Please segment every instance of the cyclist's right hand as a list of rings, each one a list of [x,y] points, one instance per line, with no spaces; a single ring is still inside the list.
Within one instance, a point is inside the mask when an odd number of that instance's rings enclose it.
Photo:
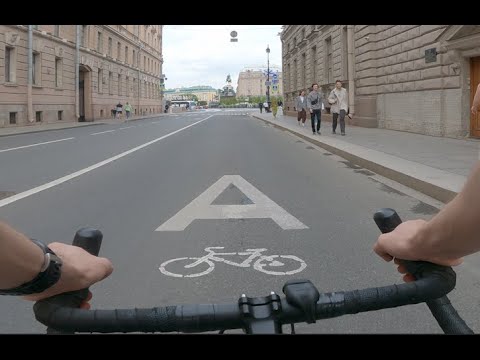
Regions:
[[[23,298],[27,300],[36,301],[66,292],[87,288],[91,285],[102,280],[107,277],[112,273],[113,269],[112,263],[108,259],[92,255],[83,249],[79,247],[62,243],[55,242],[48,245],[63,261],[60,280],[50,288],[41,293],[29,295]],[[91,296],[90,294],[86,301],[90,300]],[[87,306],[85,303],[82,307]]]
[[[441,259],[434,256],[434,249],[431,251],[423,246],[425,243],[422,237],[422,231],[428,222],[420,220],[412,220],[404,222],[399,225],[391,232],[380,235],[374,246],[374,251],[386,261],[390,261],[394,259],[400,273],[405,274],[403,279],[408,282],[414,280],[413,276],[407,273],[406,268],[401,264],[401,260],[426,261],[446,266],[452,266],[459,265],[463,259]]]

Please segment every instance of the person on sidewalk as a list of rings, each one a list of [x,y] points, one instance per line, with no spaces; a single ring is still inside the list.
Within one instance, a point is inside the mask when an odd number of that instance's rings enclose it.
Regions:
[[[347,113],[348,109],[348,94],[345,88],[342,87],[342,82],[338,79],[335,84],[335,88],[331,92],[328,98],[328,102],[331,104],[332,122],[332,134],[336,134],[337,122],[338,117],[340,121],[341,136],[345,136],[345,117]]]
[[[312,86],[312,90],[307,97],[307,106],[311,115],[311,119],[312,131],[314,135],[317,133],[320,135],[321,119],[321,112],[323,101],[323,96],[318,90],[318,84],[313,82]],[[315,128],[315,119],[316,121],[316,131]]]
[[[116,112],[117,118],[120,118],[121,119],[123,109],[123,105],[119,102],[116,106]]]
[[[131,112],[132,108],[131,105],[127,102],[126,101],[125,110],[126,116],[126,120],[127,122],[130,117]]]
[[[264,108],[266,113],[270,112],[269,105],[267,102],[264,102],[263,105]]]
[[[307,99],[305,95],[305,90],[299,91],[299,95],[296,99],[296,100],[297,119],[299,127],[301,124],[304,128],[306,119],[307,103]]]
[[[264,112],[263,111],[263,103],[261,102],[257,105],[259,105],[260,113]]]

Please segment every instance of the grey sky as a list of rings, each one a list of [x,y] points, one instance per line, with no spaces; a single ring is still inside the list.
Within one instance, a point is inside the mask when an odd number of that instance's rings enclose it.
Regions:
[[[281,25],[165,25],[163,29],[163,54],[164,58],[163,71],[167,78],[166,83],[166,88],[201,85],[209,85],[215,88],[222,88],[229,73],[232,78],[232,84],[236,89],[239,72],[246,66],[267,66],[267,60],[266,47],[270,45],[270,65],[281,67],[281,42],[278,34],[281,30]],[[238,42],[230,42],[230,33],[233,29],[238,32]]]

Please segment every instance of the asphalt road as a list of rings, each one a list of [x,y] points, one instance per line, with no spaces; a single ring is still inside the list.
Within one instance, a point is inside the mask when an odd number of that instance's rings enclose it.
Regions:
[[[0,138],[0,217],[30,236],[47,242],[58,241],[70,243],[76,230],[84,225],[98,228],[105,234],[100,255],[111,258],[115,269],[110,277],[92,288],[94,308],[118,308],[164,306],[170,304],[235,302],[242,293],[248,296],[262,296],[274,291],[280,294],[285,281],[297,278],[309,278],[321,292],[348,290],[400,283],[401,279],[391,264],[387,264],[373,253],[372,246],[379,233],[372,219],[374,211],[382,207],[394,207],[404,219],[431,217],[437,210],[424,202],[375,180],[375,174],[362,170],[340,158],[248,116],[249,110],[237,109],[233,111],[204,111],[119,124],[95,126]],[[425,304],[319,321],[312,325],[301,324],[296,328],[299,333],[441,333]],[[457,288],[449,297],[476,332],[480,332],[480,273],[477,257],[469,264],[458,268]],[[217,260],[186,269],[184,260],[163,264],[171,259],[205,256],[207,247],[225,247],[214,251],[235,253],[253,249],[264,249],[264,255],[292,255],[278,258],[284,266],[272,267],[267,261],[251,262],[243,268]],[[0,297],[0,333],[21,333],[44,332],[44,326],[35,322],[30,303],[9,297]],[[219,217],[237,217],[226,219],[199,219],[194,217],[215,217],[210,205],[225,205]],[[222,258],[240,263],[249,256],[225,255]],[[204,192],[216,199],[212,202],[197,198]],[[250,210],[253,203],[260,204],[263,210]],[[202,274],[194,277],[174,276]],[[264,218],[270,211],[272,218]]]

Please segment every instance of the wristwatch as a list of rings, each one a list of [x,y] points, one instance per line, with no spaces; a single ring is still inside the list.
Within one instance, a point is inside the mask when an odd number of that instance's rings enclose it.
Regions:
[[[61,273],[62,260],[45,244],[38,240],[30,239],[44,251],[44,263],[38,275],[34,279],[15,288],[0,290],[0,295],[25,295],[43,292],[45,290],[52,286],[60,279]]]

